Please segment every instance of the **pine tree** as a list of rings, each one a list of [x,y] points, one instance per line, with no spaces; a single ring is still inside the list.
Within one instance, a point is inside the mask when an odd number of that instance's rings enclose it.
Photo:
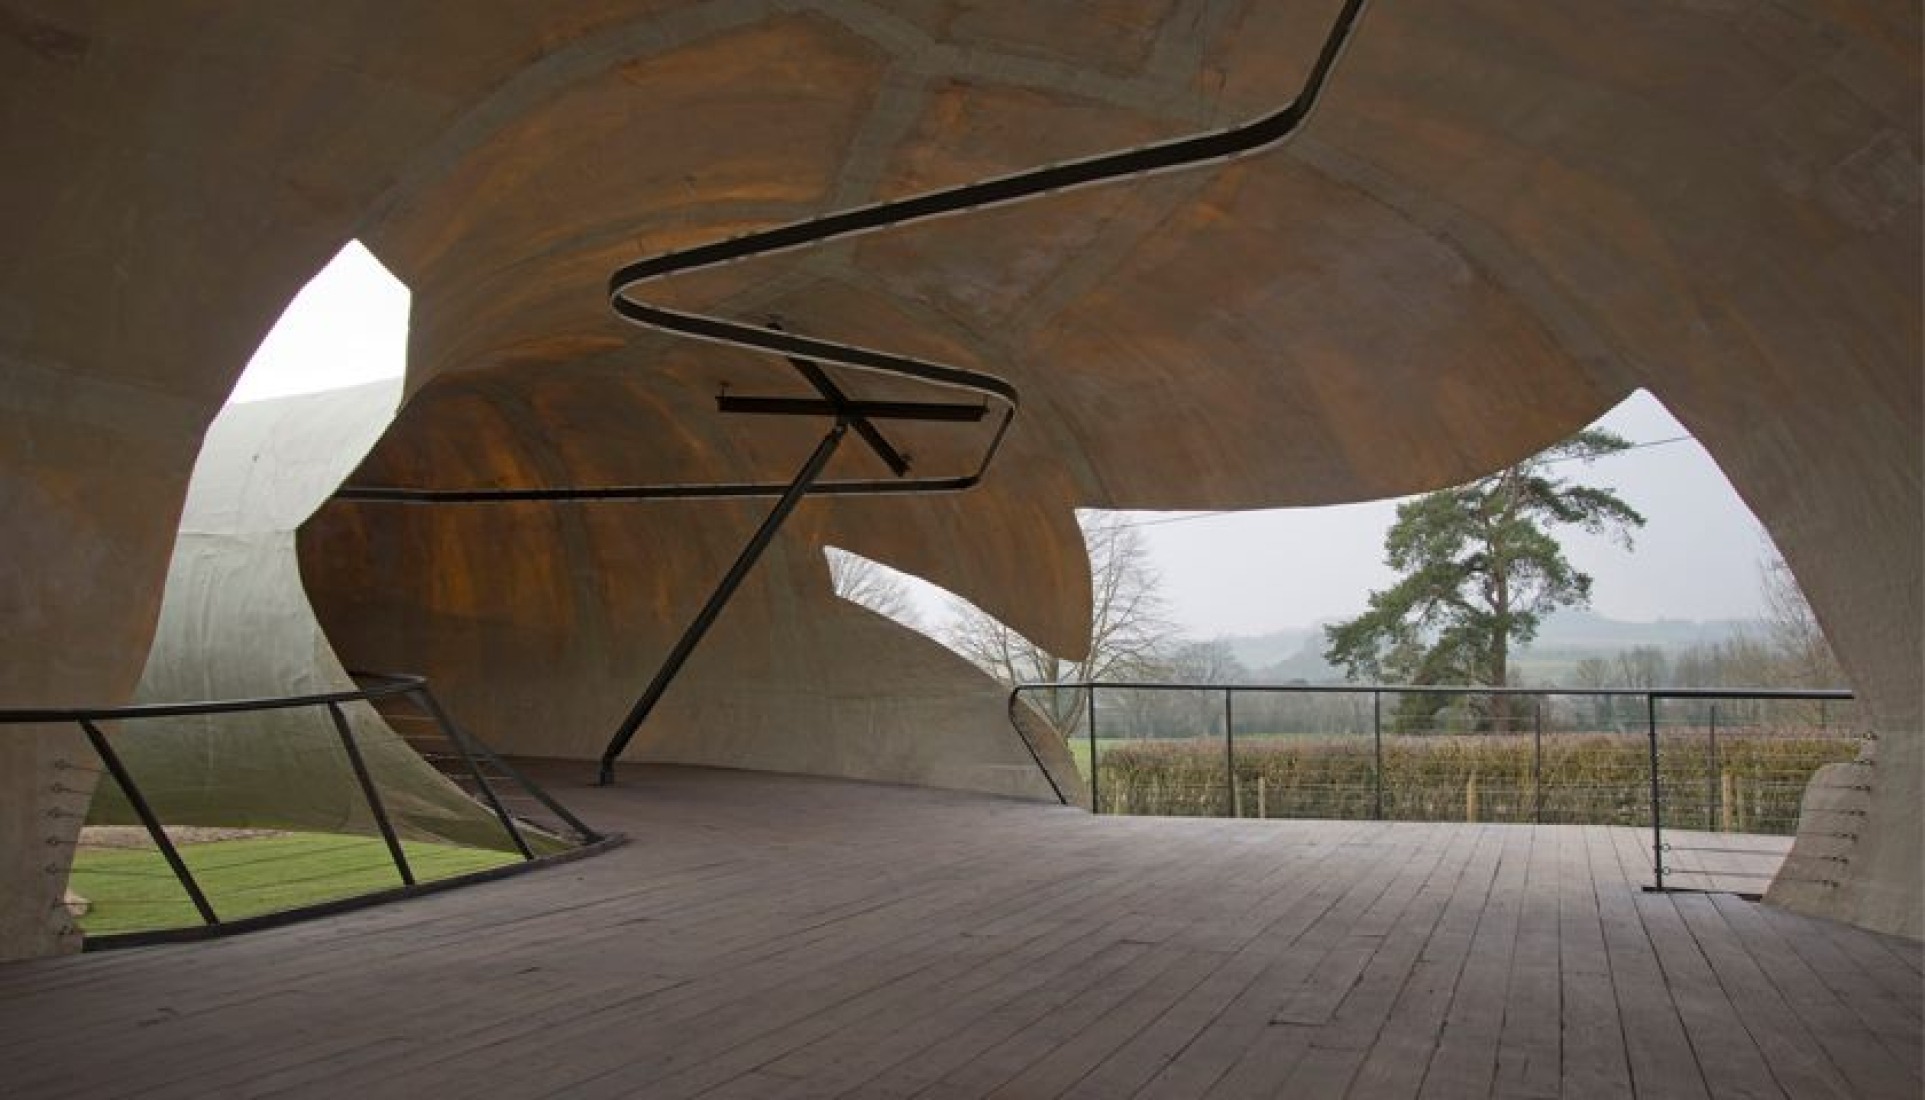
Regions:
[[[1402,576],[1391,588],[1370,594],[1367,612],[1352,620],[1327,627],[1325,658],[1355,679],[1418,684],[1508,686],[1511,652],[1533,639],[1544,615],[1559,607],[1587,607],[1593,579],[1573,567],[1549,529],[1561,525],[1616,537],[1628,550],[1631,529],[1643,526],[1644,518],[1610,490],[1572,484],[1553,476],[1554,465],[1571,460],[1587,461],[1627,449],[1631,444],[1615,434],[1595,429],[1583,432],[1523,462],[1463,486],[1431,493],[1403,503],[1386,537],[1386,563]],[[1505,697],[1493,695],[1483,706],[1482,724],[1502,731],[1509,722]],[[1406,696],[1405,721],[1430,718],[1442,705],[1441,698]]]

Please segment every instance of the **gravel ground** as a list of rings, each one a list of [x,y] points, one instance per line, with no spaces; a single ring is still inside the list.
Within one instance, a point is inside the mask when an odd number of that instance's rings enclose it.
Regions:
[[[154,848],[154,843],[144,828],[133,826],[95,826],[82,828],[78,846],[83,849],[121,849]],[[183,845],[278,835],[277,830],[169,826],[165,831],[174,844]]]

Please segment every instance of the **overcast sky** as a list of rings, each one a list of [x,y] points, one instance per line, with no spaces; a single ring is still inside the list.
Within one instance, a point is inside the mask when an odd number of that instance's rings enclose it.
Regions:
[[[402,375],[405,365],[409,302],[408,290],[358,242],[351,242],[294,300],[253,357],[231,395],[230,401],[245,402],[347,387]]]
[[[1639,392],[1598,422],[1635,443],[1657,443],[1588,463],[1564,463],[1559,470],[1569,480],[1613,489],[1648,519],[1630,552],[1605,539],[1570,530],[1560,536],[1574,565],[1594,576],[1593,610],[1624,620],[1750,618],[1762,614],[1758,564],[1764,551],[1760,526],[1707,454],[1653,397]],[[1272,510],[1180,519],[1169,514],[1137,513],[1179,622],[1193,635],[1247,634],[1353,615],[1362,609],[1368,592],[1392,584],[1395,575],[1383,564],[1383,537],[1395,517],[1395,500],[1336,507]]]
[[[1688,434],[1654,398],[1640,392],[1598,422],[1644,447],[1587,464],[1571,463],[1562,468],[1572,480],[1614,489],[1649,520],[1630,553],[1603,539],[1571,531],[1562,538],[1575,565],[1594,576],[1594,610],[1624,620],[1748,618],[1760,615],[1759,563],[1764,547],[1758,523],[1702,448]],[[1177,621],[1191,635],[1253,634],[1353,615],[1362,609],[1368,592],[1394,580],[1382,561],[1382,538],[1394,518],[1395,500],[1345,506],[1222,514],[1136,513]],[[233,394],[242,401],[355,385],[401,374],[405,360],[408,300],[405,288],[358,244],[352,244],[304,290],[260,349]],[[933,611],[942,600],[927,593],[921,601]]]

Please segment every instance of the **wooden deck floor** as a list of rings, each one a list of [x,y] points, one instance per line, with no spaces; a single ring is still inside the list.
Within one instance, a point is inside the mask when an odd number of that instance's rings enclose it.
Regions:
[[[1718,896],[1642,894],[1643,836],[1607,828],[1094,819],[1073,810],[908,789],[682,769],[631,770],[616,790],[585,788],[586,764],[556,786],[591,821],[634,837],[618,852],[484,886],[228,940],[0,966],[0,1093],[7,1096],[648,1097],[1144,1097],[1920,1096],[1921,946]]]

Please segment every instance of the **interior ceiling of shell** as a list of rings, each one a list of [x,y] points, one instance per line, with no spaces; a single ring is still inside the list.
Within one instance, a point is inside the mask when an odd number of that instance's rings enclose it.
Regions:
[[[1853,235],[1850,222],[1917,208],[1875,196],[1883,169],[1841,163],[1858,210],[1785,176],[1761,133],[1807,125],[1790,106],[1760,116],[1835,55],[1816,22],[1782,26],[1762,15],[1667,7],[1662,20],[1610,5],[1588,21],[1480,0],[1444,5],[1373,4],[1307,132],[1290,145],[1228,164],[1040,198],[676,278],[647,289],[661,303],[987,371],[1016,385],[1024,408],[985,488],[968,502],[894,502],[890,526],[915,526],[944,511],[983,520],[1095,507],[1180,508],[1322,504],[1416,492],[1490,471],[1578,428],[1638,385],[1651,385],[1690,426],[1721,387],[1707,367],[1732,357],[1777,358],[1796,344],[1747,332],[1761,322],[1807,333],[1822,302],[1749,279],[1751,270],[1802,271],[1817,253],[1875,269],[1902,253]],[[1296,93],[1340,2],[984,4],[933,2],[902,5],[665,4],[571,39],[501,81],[419,153],[360,234],[415,292],[407,409],[357,481],[438,486],[782,480],[809,450],[821,423],[717,415],[715,394],[807,394],[781,359],[655,335],[619,321],[604,298],[608,274],[635,259],[893,197],[1227,125],[1275,108]],[[849,524],[841,543],[1020,615],[1021,585],[866,524]],[[987,443],[989,425],[891,425],[922,473],[967,473]],[[1851,294],[1853,311],[1889,314],[1867,330],[1917,332],[1917,308],[1873,291]],[[843,376],[856,397],[941,398],[923,388]],[[880,465],[851,446],[830,476],[880,476]],[[1869,50],[1883,42],[1871,5],[1854,29]],[[1053,545],[1074,534],[1054,518],[1035,536]]]
[[[593,40],[550,56],[500,87],[432,149],[362,237],[414,292],[407,409],[356,481],[440,485],[577,485],[786,479],[824,429],[821,420],[718,416],[715,394],[810,395],[782,359],[652,334],[616,319],[604,298],[609,272],[637,258],[857,205],[1231,124],[1285,102],[1302,81],[1338,3],[1181,5],[1167,0],[1119,0],[1101,5],[849,4],[766,16],[745,3],[663,12],[641,42]],[[1580,425],[1622,394],[1573,361],[1529,311],[1429,229],[1284,149],[1226,165],[1057,195],[686,276],[648,288],[653,301],[990,372],[1016,384],[1024,406],[980,500],[837,506],[853,520],[888,508],[895,528],[944,511],[1007,519],[1080,507],[1219,507],[1327,503],[1415,491],[1483,472]],[[858,520],[830,537],[1022,617],[1013,577],[996,594],[919,538],[894,537]],[[995,416],[978,425],[885,425],[924,474],[970,472],[993,432]],[[957,400],[944,391],[843,372],[843,388],[866,399]],[[1343,70],[1315,127],[1356,128],[1366,107],[1345,90],[1368,79]],[[1373,15],[1345,66],[1395,64]],[[1063,520],[1032,526],[1045,558],[1074,549],[1074,529]],[[848,447],[831,476],[886,477],[866,448]]]

